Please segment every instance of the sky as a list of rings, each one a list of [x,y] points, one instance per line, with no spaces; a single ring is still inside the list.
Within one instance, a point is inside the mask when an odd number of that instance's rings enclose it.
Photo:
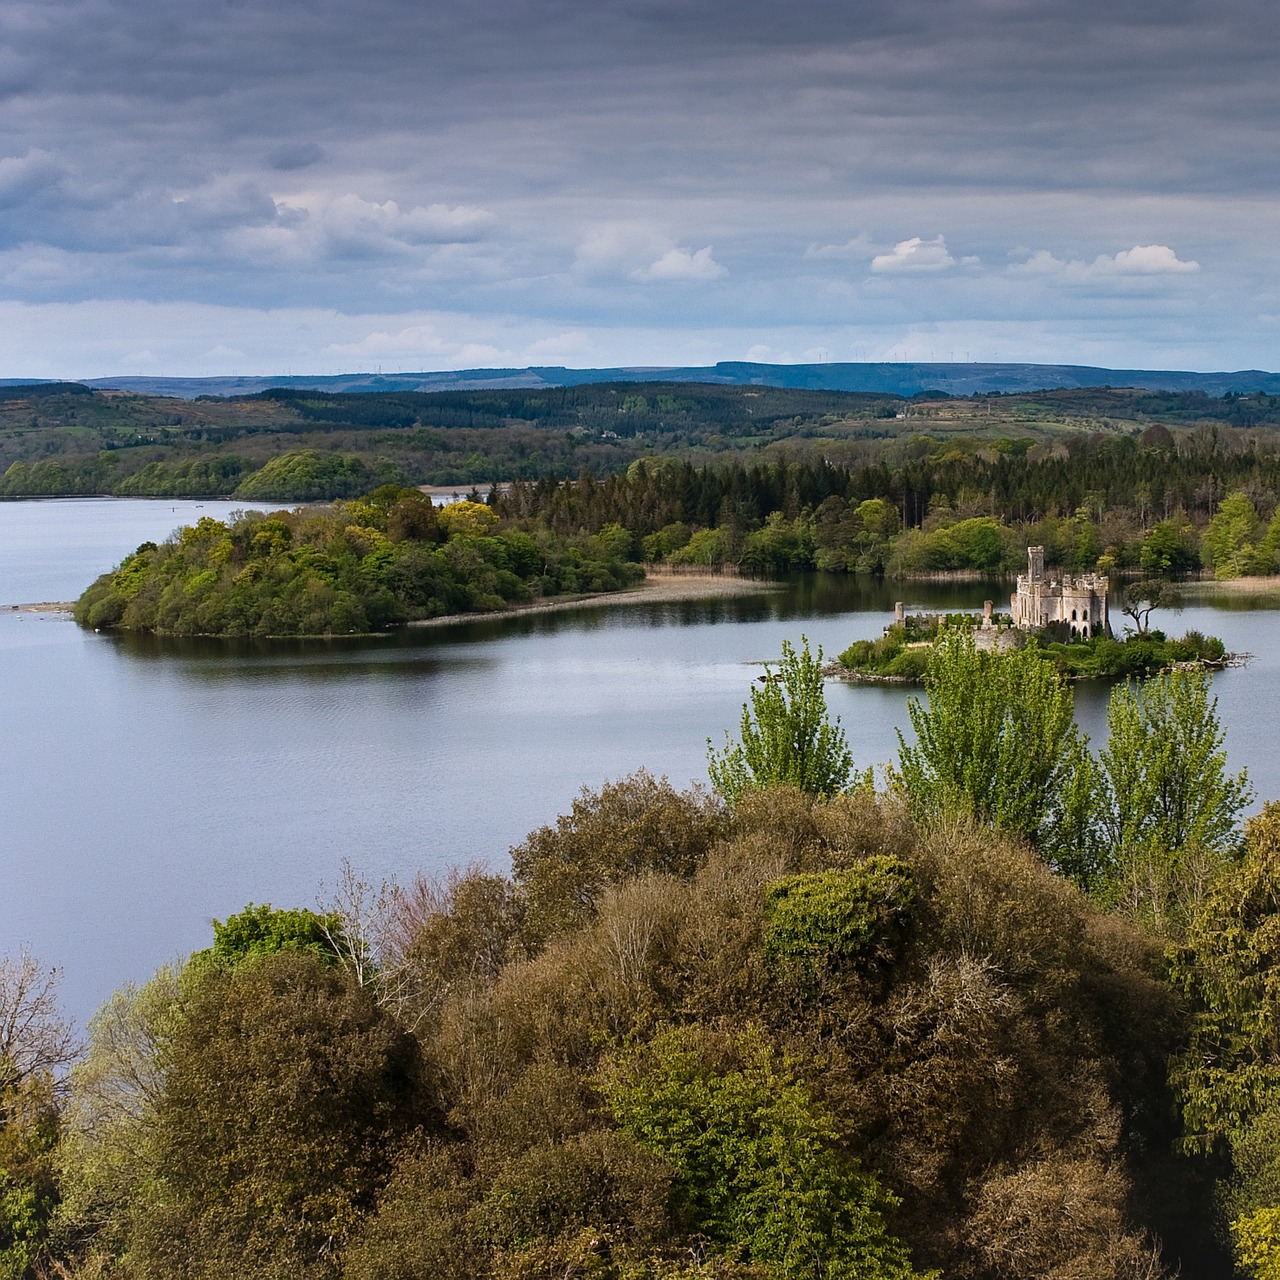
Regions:
[[[1269,0],[733,0],[91,0],[5,0],[0,18],[0,377],[76,377],[413,371],[485,366],[706,364],[719,360],[997,360],[1213,370],[1280,367],[1280,7]]]

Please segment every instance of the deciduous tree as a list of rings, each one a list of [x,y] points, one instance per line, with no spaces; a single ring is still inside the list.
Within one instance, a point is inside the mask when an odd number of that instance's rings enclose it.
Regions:
[[[788,641],[783,641],[781,662],[776,673],[767,665],[761,688],[751,688],[749,703],[743,705],[739,742],[727,738],[724,750],[717,753],[708,738],[709,774],[714,787],[731,806],[748,788],[780,783],[791,784],[811,794],[829,796],[848,787],[853,771],[853,759],[838,719],[830,721],[823,690],[822,649],[811,655],[807,638],[802,637],[802,649],[798,654]]]

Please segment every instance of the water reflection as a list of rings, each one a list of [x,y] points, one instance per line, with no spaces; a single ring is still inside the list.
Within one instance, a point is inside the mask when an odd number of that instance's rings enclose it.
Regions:
[[[985,599],[1003,600],[1009,584],[999,580],[966,583],[908,584],[814,572],[770,583],[766,590],[675,601],[628,597],[549,612],[523,612],[461,620],[444,625],[409,626],[376,636],[279,639],[177,637],[127,633],[103,636],[124,657],[145,661],[177,662],[231,676],[254,676],[269,669],[283,675],[295,670],[339,678],[409,662],[420,675],[431,668],[430,654],[536,637],[589,636],[621,630],[714,627],[891,613],[897,601],[904,600],[908,612],[978,610]],[[467,663],[482,667],[485,661],[474,655]],[[451,655],[448,662],[454,670],[459,659]]]

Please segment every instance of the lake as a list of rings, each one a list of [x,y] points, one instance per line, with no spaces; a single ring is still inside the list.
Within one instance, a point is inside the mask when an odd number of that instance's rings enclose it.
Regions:
[[[682,786],[705,778],[706,742],[735,727],[758,665],[804,634],[832,655],[854,639],[879,635],[899,597],[911,608],[978,608],[991,585],[885,585],[814,575],[763,594],[693,603],[638,602],[416,630],[378,639],[240,644],[124,638],[84,632],[64,616],[0,610],[0,953],[26,944],[43,962],[63,967],[66,1008],[82,1021],[122,982],[145,980],[159,964],[210,942],[210,924],[251,902],[311,906],[347,858],[372,881],[477,862],[503,868],[511,845],[567,809],[578,791],[644,767]],[[138,544],[206,514],[221,518],[241,504],[82,499],[0,502],[0,605],[71,598]],[[1247,765],[1261,798],[1280,797],[1280,765],[1273,744],[1280,692],[1274,609],[1218,597],[1162,620],[1172,635],[1191,627],[1221,635],[1231,649],[1256,655],[1249,665],[1214,677],[1233,769]],[[909,690],[831,683],[827,692],[860,766],[887,762],[895,753]],[[1105,733],[1105,688],[1077,690],[1077,716],[1095,741]]]

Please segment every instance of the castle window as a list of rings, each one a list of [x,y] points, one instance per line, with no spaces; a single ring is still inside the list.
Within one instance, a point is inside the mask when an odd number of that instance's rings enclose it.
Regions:
[[[1087,608],[1082,611],[1082,620],[1086,622],[1088,621],[1089,615],[1088,609]]]
[[[1073,622],[1077,620],[1078,615],[1077,614],[1077,610],[1073,609],[1071,617]]]

